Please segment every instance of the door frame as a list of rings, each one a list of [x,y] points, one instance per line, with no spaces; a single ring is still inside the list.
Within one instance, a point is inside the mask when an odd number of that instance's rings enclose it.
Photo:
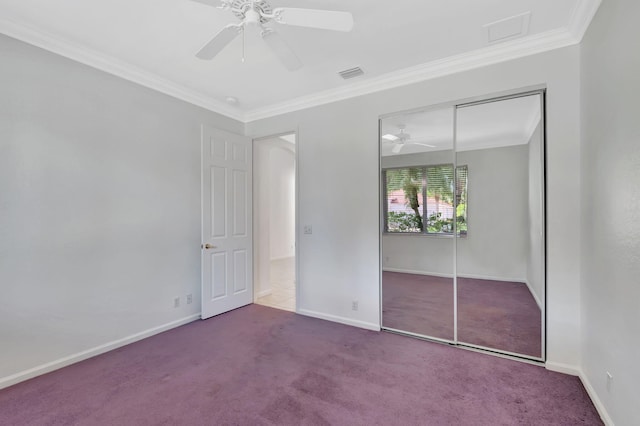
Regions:
[[[258,136],[252,137],[252,149],[254,153],[256,144],[268,139],[272,139],[291,134],[295,135],[294,168],[295,183],[294,188],[295,197],[294,206],[294,225],[295,229],[294,234],[295,238],[294,247],[294,252],[295,260],[294,264],[295,270],[295,313],[299,313],[300,307],[300,253],[299,240],[300,242],[299,216],[300,196],[299,173],[299,158],[300,146],[299,129],[294,130],[279,132],[262,136]],[[258,298],[258,293],[256,288],[258,280],[256,275],[258,270],[256,263],[258,260],[258,256],[256,252],[258,248],[256,242],[255,233],[257,228],[253,225],[253,230],[254,234],[252,239],[253,261],[253,286],[254,304]],[[257,190],[252,191],[253,202],[252,205],[253,210],[252,214],[254,222],[258,216],[256,210],[257,203],[256,200]],[[255,159],[255,155],[252,158],[252,186],[257,176]]]

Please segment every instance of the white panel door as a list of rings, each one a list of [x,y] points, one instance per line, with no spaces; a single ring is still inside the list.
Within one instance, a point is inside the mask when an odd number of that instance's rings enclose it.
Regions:
[[[249,138],[203,126],[202,133],[202,315],[203,319],[249,304],[253,302],[252,263],[252,144]]]

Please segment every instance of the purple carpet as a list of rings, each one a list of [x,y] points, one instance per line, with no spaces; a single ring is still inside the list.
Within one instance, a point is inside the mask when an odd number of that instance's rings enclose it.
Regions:
[[[368,331],[255,305],[251,305],[206,321],[196,322],[0,391],[0,424],[5,425],[502,425],[600,425],[600,420],[579,380],[535,366],[391,334]]]
[[[541,312],[535,300],[524,283],[520,283],[458,278],[458,341],[530,356],[541,357]],[[444,339],[453,340],[454,332],[453,279],[430,276],[390,272],[383,272],[383,325],[386,327]]]
[[[454,304],[453,279],[423,275],[389,272],[383,272],[382,285],[382,323],[384,327],[450,340],[454,340]]]
[[[522,283],[504,282],[462,278],[458,278],[458,341],[464,342],[515,353],[538,357],[542,357],[541,328],[541,311],[526,285]]]

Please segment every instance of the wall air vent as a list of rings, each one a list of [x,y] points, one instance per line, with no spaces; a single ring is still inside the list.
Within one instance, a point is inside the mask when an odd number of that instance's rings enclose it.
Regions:
[[[339,74],[345,80],[353,78],[360,76],[364,74],[364,72],[360,67],[357,67],[353,68],[341,71]]]

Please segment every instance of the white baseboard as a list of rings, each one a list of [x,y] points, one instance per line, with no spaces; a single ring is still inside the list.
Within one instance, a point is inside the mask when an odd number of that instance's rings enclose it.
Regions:
[[[527,283],[526,279],[522,278],[504,277],[490,276],[478,274],[472,274],[460,273],[456,276],[463,278],[486,280],[505,282]],[[431,276],[447,278],[453,278],[453,274],[425,271],[412,270],[399,268],[383,267],[383,272],[393,272],[410,274]]]
[[[272,290],[271,289],[267,289],[256,293],[256,299],[268,296],[272,294]]]
[[[588,394],[600,416],[603,422],[607,426],[615,426],[605,407],[589,380],[585,373],[580,369],[579,377]]]
[[[134,334],[75,354],[64,357],[12,375],[0,378],[0,390],[26,380],[48,373],[70,365],[124,346],[171,329],[190,323],[200,318],[202,314],[198,313],[175,321]]]
[[[537,304],[540,309],[542,310],[542,305],[540,299],[531,286],[528,280],[526,280],[525,283],[527,286],[530,292]]]
[[[459,273],[457,277],[464,278],[494,281],[514,283],[526,283],[526,279],[523,278],[505,277],[490,276],[477,274],[471,274]]]
[[[380,325],[338,316],[311,311],[303,309],[299,309],[297,313],[302,315],[320,319],[343,324],[356,327],[374,331],[380,331],[381,329]]]
[[[271,262],[276,261],[285,260],[295,258],[295,255],[289,255],[287,256],[283,256],[269,258]]]
[[[577,366],[550,361],[546,361],[545,366],[546,369],[552,371],[561,373],[574,376],[580,376],[580,370]]]
[[[600,416],[606,426],[615,426],[604,405],[582,369],[575,366],[547,361],[545,365],[548,370],[566,374],[578,377],[581,381],[583,385]]]
[[[390,272],[403,273],[415,275],[422,275],[439,277],[448,278],[453,278],[453,274],[440,273],[434,272],[422,271],[405,269],[399,268],[383,267],[383,272]]]

